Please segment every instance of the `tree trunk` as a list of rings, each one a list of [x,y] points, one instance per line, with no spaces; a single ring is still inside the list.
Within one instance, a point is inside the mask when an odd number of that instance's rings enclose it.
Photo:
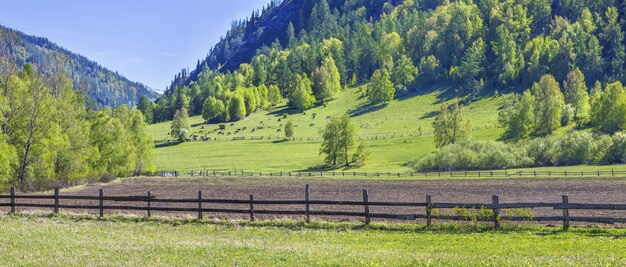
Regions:
[[[22,159],[21,166],[18,178],[19,183],[23,183],[25,179],[26,171],[28,165],[27,161],[28,159],[32,141],[32,132],[31,134],[25,147],[25,151],[24,155]]]

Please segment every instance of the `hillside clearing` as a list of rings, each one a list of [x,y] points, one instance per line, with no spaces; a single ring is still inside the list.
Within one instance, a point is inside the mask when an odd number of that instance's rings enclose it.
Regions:
[[[326,107],[320,106],[302,113],[293,114],[285,105],[277,107],[272,111],[260,111],[243,120],[231,123],[223,123],[227,129],[221,131],[218,124],[204,124],[201,117],[191,117],[192,134],[218,141],[190,142],[175,145],[159,147],[155,150],[155,164],[158,169],[183,171],[205,169],[239,169],[273,171],[297,171],[316,167],[322,164],[322,158],[319,154],[319,132],[326,123],[327,117],[349,113],[358,129],[357,140],[364,143],[372,153],[366,165],[358,169],[365,171],[407,171],[411,169],[404,164],[435,150],[431,125],[444,95],[449,88],[432,89],[394,101],[387,106],[371,108],[365,105],[365,99],[360,96],[361,87],[343,89],[335,100],[328,103]],[[489,97],[472,103],[465,109],[468,117],[472,118],[473,136],[477,138],[495,140],[503,130],[497,127],[497,110],[502,97]],[[149,125],[149,130],[156,140],[172,140],[168,135],[170,122]],[[284,124],[291,119],[297,126],[295,130],[296,141],[282,142]],[[246,141],[232,141],[233,137],[246,137]],[[248,140],[254,137],[265,140]],[[283,114],[288,114],[287,119],[283,119]]]

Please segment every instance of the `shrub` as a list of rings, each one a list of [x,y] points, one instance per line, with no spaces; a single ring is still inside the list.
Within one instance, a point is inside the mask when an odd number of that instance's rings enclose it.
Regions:
[[[593,163],[594,153],[596,153],[596,143],[593,134],[589,133],[573,132],[575,133],[569,133],[558,139],[554,147],[553,156],[553,163],[557,165],[576,165]]]
[[[556,138],[549,136],[548,137],[533,139],[526,145],[527,149],[527,155],[532,161],[532,166],[541,166],[552,165],[552,155],[556,145],[557,145]]]
[[[619,164],[626,163],[626,133],[620,132],[613,136],[605,154],[603,156],[599,161],[599,163],[604,164]]]
[[[501,169],[517,167],[528,167],[532,162],[523,149],[515,146],[505,144],[500,142],[490,141],[464,140],[455,144],[444,147],[440,150],[424,157],[413,164],[414,168],[420,171],[443,171],[466,170],[495,169]]]

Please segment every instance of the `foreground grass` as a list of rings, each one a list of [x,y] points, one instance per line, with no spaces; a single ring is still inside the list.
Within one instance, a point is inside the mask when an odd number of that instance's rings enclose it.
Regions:
[[[507,227],[499,232],[478,226],[437,226],[430,228],[418,225],[374,224],[367,227],[354,223],[315,223],[308,225],[300,222],[284,221],[250,223],[246,222],[207,221],[108,217],[101,220],[92,217],[17,215],[0,217],[0,263],[12,265],[49,265],[64,266],[69,265],[102,266],[155,265],[159,266],[180,265],[297,265],[354,265],[377,266],[408,265],[468,265],[473,266],[496,265],[626,265],[626,229],[575,229],[569,232],[562,232],[556,228],[534,227]]]

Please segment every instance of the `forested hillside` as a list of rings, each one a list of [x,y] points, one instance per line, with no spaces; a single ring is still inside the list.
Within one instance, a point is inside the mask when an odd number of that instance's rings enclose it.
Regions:
[[[278,91],[283,98],[298,93],[297,99],[304,100],[305,106],[294,103],[294,107],[305,109],[310,103],[333,97],[334,92],[318,92],[326,88],[327,78],[336,69],[339,74],[339,81],[342,86],[369,82],[373,74],[378,71],[377,79],[389,76],[395,90],[385,93],[397,96],[419,87],[415,84],[453,83],[457,95],[471,100],[484,94],[526,89],[546,74],[552,75],[558,83],[562,83],[570,72],[580,69],[589,87],[597,81],[607,83],[624,79],[626,59],[624,31],[626,27],[626,4],[617,0],[474,0],[444,1],[422,0],[390,1],[349,0],[345,1],[322,0],[274,1],[260,12],[254,12],[247,20],[234,22],[232,28],[198,65],[196,70],[178,74],[166,93],[154,106],[154,121],[171,120],[176,110],[187,109],[191,115],[200,115],[206,100],[213,96],[225,109],[239,114],[221,114],[220,120],[238,120],[264,104],[271,105],[279,96],[272,91]],[[253,109],[242,112],[230,104],[247,101],[244,105]],[[256,94],[256,104],[249,103]],[[220,117],[210,113],[207,118]]]
[[[158,94],[139,82],[133,82],[116,72],[111,71],[84,57],[60,47],[44,38],[27,35],[15,30],[0,26],[0,55],[17,63],[17,67],[22,67],[28,62],[39,66],[39,70],[46,75],[50,75],[55,72],[62,71],[71,77],[73,86],[76,90],[80,90],[94,100],[97,106],[135,105],[143,95],[155,100]]]

